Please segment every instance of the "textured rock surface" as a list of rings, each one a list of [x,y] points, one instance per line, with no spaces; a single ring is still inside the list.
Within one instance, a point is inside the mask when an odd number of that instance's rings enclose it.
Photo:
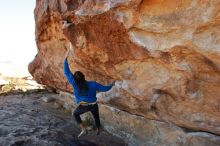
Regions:
[[[4,96],[0,96],[0,146],[57,146],[104,146],[102,145],[109,146],[115,145],[118,146],[123,146],[125,145],[123,141],[103,131],[98,137],[90,132],[90,135],[82,137],[79,139],[76,138],[78,133],[80,132],[78,127],[74,121],[71,117],[71,113],[63,110],[56,109],[52,103],[44,103],[40,98],[42,95],[51,98],[56,98],[60,97],[56,94],[51,94],[43,92],[36,94],[21,95],[23,94]]]
[[[220,29],[220,0],[187,0],[183,1],[175,0],[120,0],[116,1],[108,0],[53,0],[49,1],[38,0],[35,11],[36,27],[36,40],[38,48],[38,54],[29,67],[30,72],[38,82],[56,88],[67,91],[72,91],[62,74],[62,65],[65,53],[68,48],[72,50],[72,55],[68,57],[72,71],[79,70],[84,72],[88,80],[96,80],[102,83],[108,83],[112,79],[117,80],[117,86],[109,93],[100,95],[100,97],[112,97],[104,102],[133,114],[140,115],[147,119],[153,119],[163,122],[172,123],[177,126],[198,131],[205,131],[220,135]],[[74,24],[65,29],[62,29],[61,20],[67,20]],[[151,89],[160,89],[160,95],[155,96]]]
[[[189,129],[178,127],[171,123],[167,123],[154,120],[147,119],[141,116],[129,114],[128,112],[122,111],[113,107],[107,106],[108,105],[99,104],[100,114],[102,121],[103,126],[108,132],[112,133],[118,137],[122,138],[130,146],[220,146],[220,137],[209,133],[198,131],[193,131]],[[72,96],[66,93],[62,92],[59,94],[61,95],[59,99],[64,103],[68,103],[69,107],[77,107],[72,101]],[[82,116],[85,119],[92,119],[88,113]]]

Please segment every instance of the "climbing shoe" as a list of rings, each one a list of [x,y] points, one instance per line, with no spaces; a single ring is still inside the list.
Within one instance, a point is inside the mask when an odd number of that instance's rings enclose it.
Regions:
[[[80,138],[80,137],[88,134],[88,131],[85,129],[84,129],[79,133],[78,138]]]

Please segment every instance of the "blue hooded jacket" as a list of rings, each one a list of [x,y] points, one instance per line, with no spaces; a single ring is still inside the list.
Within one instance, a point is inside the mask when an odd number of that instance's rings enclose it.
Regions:
[[[77,104],[83,101],[84,102],[91,103],[96,102],[97,98],[96,97],[96,91],[106,92],[107,91],[111,89],[112,87],[112,85],[106,86],[104,86],[94,81],[87,81],[88,89],[89,89],[87,93],[82,95],[80,95],[78,90],[77,85],[74,79],[74,76],[70,70],[69,67],[67,59],[65,59],[64,64],[64,73],[69,83],[73,86],[74,92],[75,97],[76,101]]]

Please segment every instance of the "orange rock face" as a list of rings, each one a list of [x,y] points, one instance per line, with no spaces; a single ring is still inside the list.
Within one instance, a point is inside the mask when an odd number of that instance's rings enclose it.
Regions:
[[[30,72],[38,82],[61,90],[71,91],[71,87],[68,84],[63,74],[63,60],[67,49],[71,50],[72,54],[68,57],[72,71],[80,70],[85,73],[88,80],[96,80],[102,83],[108,83],[112,80],[117,80],[116,85],[109,93],[100,94],[101,100],[106,98],[105,103],[110,105],[137,115],[141,115],[147,119],[152,119],[175,124],[180,127],[201,131],[206,131],[220,135],[220,0],[184,0],[119,0],[115,1],[109,0],[70,0],[48,1],[38,0],[35,11],[36,29],[36,40],[38,48],[38,53],[35,59],[30,63],[29,68]],[[62,28],[61,20],[66,20],[72,23],[68,28]]]

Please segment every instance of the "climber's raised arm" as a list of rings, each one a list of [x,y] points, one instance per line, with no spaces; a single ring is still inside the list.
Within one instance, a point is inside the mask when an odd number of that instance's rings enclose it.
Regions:
[[[69,51],[68,51],[65,57],[63,68],[64,74],[65,75],[67,79],[70,84],[75,85],[76,84],[74,78],[74,77],[69,67],[69,66],[68,62],[67,57],[69,53]]]

